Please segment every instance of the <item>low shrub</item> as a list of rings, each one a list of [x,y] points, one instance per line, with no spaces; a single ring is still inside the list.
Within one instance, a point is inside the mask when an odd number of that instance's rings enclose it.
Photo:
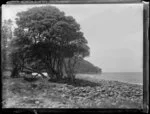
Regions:
[[[29,82],[33,82],[38,80],[39,78],[35,76],[32,76],[31,74],[27,74],[23,77],[24,79],[25,80]]]

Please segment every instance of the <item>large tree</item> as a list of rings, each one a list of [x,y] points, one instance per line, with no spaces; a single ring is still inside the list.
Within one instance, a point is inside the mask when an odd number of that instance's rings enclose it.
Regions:
[[[21,12],[17,14],[18,18],[16,18],[16,22],[18,26],[19,27],[15,29],[15,33],[14,33],[16,37],[13,42],[13,47],[19,47],[15,49],[14,54],[18,57],[18,61],[21,67],[22,65],[23,69],[26,69],[39,72],[39,65],[42,65],[42,69],[46,69],[45,70],[51,78],[60,79],[64,78],[63,77],[65,72],[68,78],[69,77],[73,82],[74,76],[74,67],[78,58],[82,57],[83,58],[89,55],[89,48],[87,45],[87,41],[80,30],[80,26],[72,16],[66,16],[64,12],[60,11],[58,8],[51,6],[47,6],[43,7],[36,7],[32,8],[27,11]]]

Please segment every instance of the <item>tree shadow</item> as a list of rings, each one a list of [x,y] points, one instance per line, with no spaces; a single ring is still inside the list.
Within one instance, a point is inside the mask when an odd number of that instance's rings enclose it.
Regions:
[[[75,79],[73,84],[71,81],[64,79],[65,80],[61,80],[57,81],[59,80],[55,81],[49,80],[50,82],[54,82],[59,83],[71,85],[77,87],[85,87],[90,86],[91,87],[100,86],[101,84],[100,83],[92,82],[87,80],[81,79]]]

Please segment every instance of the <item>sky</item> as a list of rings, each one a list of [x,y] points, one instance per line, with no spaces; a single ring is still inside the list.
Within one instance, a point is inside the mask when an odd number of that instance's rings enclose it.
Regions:
[[[103,72],[142,72],[143,66],[142,67],[143,61],[142,63],[143,57],[143,13],[143,5],[139,3],[135,3],[137,4],[56,4],[58,5],[53,4],[52,6],[55,6],[66,13],[64,14],[68,15],[73,16],[80,25],[81,26],[81,30],[84,34],[84,35],[88,42],[88,46],[90,47],[90,56],[85,58],[85,59],[89,61],[95,65],[96,66],[101,67]],[[31,5],[27,4],[29,5],[3,5],[2,8],[2,21],[5,19],[12,19],[14,23],[14,26],[16,26],[15,23],[16,14],[19,12],[28,10],[28,8],[31,8],[37,6],[42,6],[40,5]]]

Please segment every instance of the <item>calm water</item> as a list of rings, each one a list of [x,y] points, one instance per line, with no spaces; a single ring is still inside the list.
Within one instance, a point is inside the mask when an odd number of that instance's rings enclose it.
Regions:
[[[122,73],[118,72],[110,72],[112,73],[108,72],[110,73],[95,74],[82,74],[83,76],[87,76],[91,78],[100,79],[109,80],[113,80],[117,81],[130,83],[134,84],[138,84],[143,85],[143,77],[142,72],[122,72],[124,73],[120,72]]]

